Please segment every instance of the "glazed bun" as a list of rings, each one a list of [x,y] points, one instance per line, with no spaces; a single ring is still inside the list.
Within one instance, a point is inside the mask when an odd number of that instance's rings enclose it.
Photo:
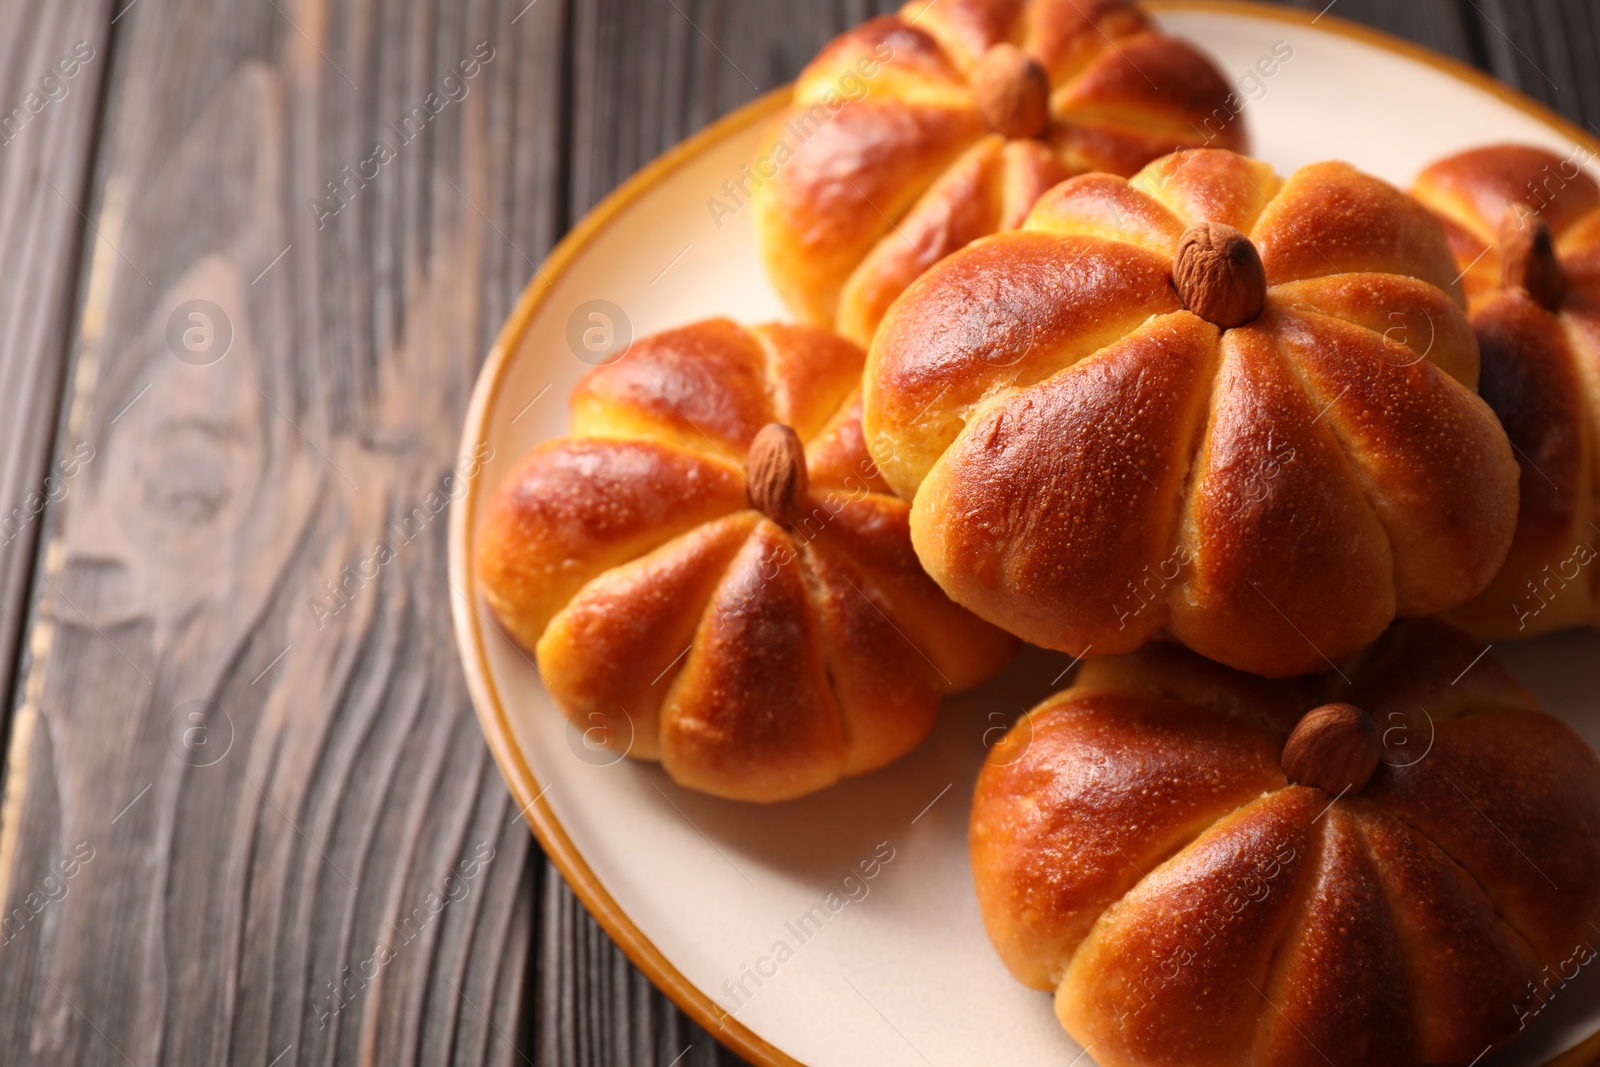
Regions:
[[[775,801],[796,797],[894,761],[921,742],[931,729],[943,695],[973,685],[1003,665],[1013,652],[1013,640],[953,605],[920,569],[909,543],[908,506],[887,492],[861,442],[857,391],[863,354],[858,347],[816,327],[771,325],[749,329],[714,319],[638,341],[621,361],[590,371],[572,393],[572,434],[540,445],[512,472],[489,504],[476,541],[476,576],[485,599],[508,635],[532,653],[550,693],[587,739],[660,764],[681,785],[736,800]]]
[[[1455,263],[1439,223],[1406,194],[1341,162],[1311,165],[1283,180],[1264,162],[1209,149],[1166,157],[1129,180],[1099,174],[1073,178],[1047,193],[1021,230],[995,235],[947,258],[912,285],[890,310],[871,348],[864,384],[864,433],[885,479],[912,507],[912,542],[929,573],[956,602],[1030,642],[1076,654],[1129,652],[1163,633],[1226,665],[1273,677],[1325,669],[1371,643],[1394,618],[1447,612],[1479,594],[1501,566],[1514,533],[1518,470],[1503,430],[1477,394],[1478,346],[1461,305]]]

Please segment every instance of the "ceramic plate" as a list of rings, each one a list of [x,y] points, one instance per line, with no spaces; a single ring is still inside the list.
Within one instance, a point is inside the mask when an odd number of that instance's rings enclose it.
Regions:
[[[971,790],[987,750],[1014,716],[1050,691],[1068,663],[1064,657],[1034,651],[982,690],[951,701],[934,736],[895,766],[804,800],[772,807],[743,806],[680,790],[658,767],[591,750],[551,703],[530,660],[496,630],[477,596],[469,551],[475,521],[507,470],[535,443],[565,432],[567,392],[589,365],[575,354],[599,347],[717,314],[753,323],[787,316],[759,265],[749,209],[713,213],[708,204],[754,155],[766,116],[783,103],[779,92],[738,111],[647,168],[584,221],[536,274],[486,362],[465,424],[463,456],[486,444],[494,452],[452,514],[451,561],[455,621],[466,672],[486,735],[535,832],[591,911],[649,975],[712,1032],[757,1064],[1008,1065],[1063,1067],[1081,1053],[1055,1022],[1050,997],[1012,981],[986,941],[972,890],[964,835]],[[1465,68],[1337,20],[1241,4],[1153,4],[1164,27],[1207,48],[1240,84],[1256,152],[1284,173],[1314,161],[1339,157],[1403,186],[1430,160],[1472,145],[1504,140],[1536,143],[1567,156],[1578,143],[1600,152],[1582,133]],[[1496,649],[1552,710],[1600,748],[1600,634],[1582,633]],[[1586,973],[1551,1000],[1521,1042],[1483,1065],[1540,1065],[1579,1046],[1600,1028],[1600,981]],[[1294,51],[1270,78],[1243,85],[1243,74],[1275,51]],[[1587,1048],[1563,1063],[1590,1063]]]

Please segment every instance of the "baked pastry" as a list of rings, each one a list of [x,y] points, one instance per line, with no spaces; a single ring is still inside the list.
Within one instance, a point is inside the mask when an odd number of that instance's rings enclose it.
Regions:
[[[889,304],[927,266],[978,237],[1018,226],[1040,194],[1064,178],[1093,170],[1126,175],[1179,147],[1247,148],[1241,101],[1215,66],[1191,44],[1158,33],[1138,6],[1123,0],[916,0],[895,14],[870,21],[833,40],[797,78],[793,103],[775,120],[755,162],[711,209],[731,213],[752,198],[757,233],[773,282],[794,311],[865,345]]]
[[[1471,150],[1437,162],[1421,173],[1413,191],[1442,221],[1463,274],[1472,322],[1480,339],[1482,370],[1479,391],[1503,423],[1522,472],[1518,531],[1504,567],[1485,592],[1449,617],[1487,640],[1528,636],[1600,621],[1600,569],[1590,566],[1600,554],[1600,508],[1597,503],[1600,396],[1600,189],[1575,158],[1527,146],[1501,145]]]
[[[1454,261],[1438,223],[1407,195],[1342,163],[1313,164],[1282,180],[1267,164],[1221,150],[1200,150],[1160,159],[1131,180],[1086,174],[1050,190],[1021,230],[996,235],[950,256],[914,283],[889,311],[870,352],[863,390],[866,442],[892,489],[913,503],[912,540],[925,567],[955,601],[1030,642],[1076,654],[1129,652],[1164,631],[1204,655],[1259,675],[1284,676],[1326,669],[1373,641],[1395,617],[1432,616],[1480,593],[1501,565],[1514,532],[1518,470],[1496,418],[1476,394],[1478,347],[1461,306]]]
[[[1476,641],[1435,621],[1401,622],[1341,676],[1273,682],[1236,673],[1168,645],[1086,662],[1073,686],[1030,711],[990,754],[979,778],[970,824],[971,866],[988,935],[1014,977],[1034,988],[1054,991],[1057,1018],[1102,1067],[1318,1067],[1327,1063],[1385,1067],[1466,1067],[1515,1036],[1542,1009],[1551,989],[1592,958],[1600,909],[1600,761],[1567,726],[1546,713]]]
[[[942,695],[973,685],[1004,664],[1014,641],[953,605],[922,572],[909,544],[907,505],[888,494],[860,440],[858,391],[863,354],[858,347],[817,327],[773,325],[750,328],[715,319],[637,341],[621,360],[589,371],[571,394],[571,435],[539,445],[512,472],[487,508],[476,546],[477,577],[485,599],[509,637],[531,652],[551,694],[588,741],[660,763],[678,784],[720,796],[757,802],[791,799],[891,762],[919,744],[931,729]]]

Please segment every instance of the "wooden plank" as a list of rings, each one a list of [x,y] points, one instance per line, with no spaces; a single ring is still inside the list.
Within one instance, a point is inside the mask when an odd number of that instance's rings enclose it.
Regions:
[[[301,0],[230,6],[175,1],[132,5],[117,26],[117,59],[89,214],[96,222],[63,441],[89,440],[97,457],[46,517],[43,577],[7,773],[13,802],[0,833],[0,897],[13,924],[0,951],[0,1061],[9,1064],[301,1063],[532,1063],[524,1018],[537,879],[530,840],[479,735],[459,673],[449,621],[442,506],[472,466],[457,458],[457,428],[487,341],[561,226],[555,168],[565,4],[459,0],[356,4]]]
[[[1600,134],[1600,79],[1595,78],[1596,63],[1600,58],[1600,13],[1586,0],[1469,0],[1468,7],[1484,45],[1488,67],[1498,78]]]
[[[1267,0],[1370,26],[1469,63],[1481,64],[1482,57],[1474,42],[1468,0],[1405,0],[1399,4],[1391,0]]]
[[[9,694],[29,597],[37,541],[46,504],[71,492],[77,469],[76,457],[51,455],[67,360],[73,305],[88,220],[74,206],[84,201],[94,154],[113,13],[107,0],[63,0],[43,6],[16,4],[0,7],[0,156],[0,288],[0,538],[0,691]],[[10,700],[0,710],[0,739],[5,738]]]

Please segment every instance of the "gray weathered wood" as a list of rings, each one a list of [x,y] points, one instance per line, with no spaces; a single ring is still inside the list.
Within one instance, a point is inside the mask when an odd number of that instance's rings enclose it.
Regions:
[[[1481,66],[1483,56],[1474,40],[1474,28],[1469,0],[1266,0],[1273,3],[1281,3],[1372,27],[1463,61]]]
[[[108,68],[107,43],[114,15],[107,0],[63,0],[46,5],[0,4],[0,206],[0,365],[0,692],[11,693],[38,537],[47,503],[72,491],[73,483],[51,454],[67,359],[71,313],[87,225],[76,206],[86,200],[86,182],[95,156],[102,85]],[[9,701],[0,711],[0,737],[4,737]]]
[[[85,295],[70,317],[76,356],[57,444],[89,440],[97,455],[47,517],[31,643],[37,654],[23,684],[6,773],[11,804],[0,842],[0,884],[14,928],[0,962],[0,1063],[531,1063],[520,1021],[529,986],[536,881],[529,838],[478,733],[459,674],[449,622],[442,503],[467,395],[488,341],[560,225],[552,146],[558,143],[562,4],[546,0],[512,24],[521,6],[487,0],[359,5],[290,0],[254,5],[146,1],[124,9],[107,62],[113,72],[93,185]],[[495,53],[408,144],[396,128],[421,104],[481,41]],[[326,199],[381,139],[395,158]],[[185,329],[213,329],[215,363],[183,347]],[[201,320],[171,313],[193,300],[210,301]],[[370,563],[377,544],[391,545],[393,561]]]
[[[1600,78],[1596,78],[1596,61],[1600,56],[1600,12],[1590,0],[1473,0],[1469,7],[1483,42],[1487,68],[1507,83],[1584,125],[1593,133],[1600,122]]]

